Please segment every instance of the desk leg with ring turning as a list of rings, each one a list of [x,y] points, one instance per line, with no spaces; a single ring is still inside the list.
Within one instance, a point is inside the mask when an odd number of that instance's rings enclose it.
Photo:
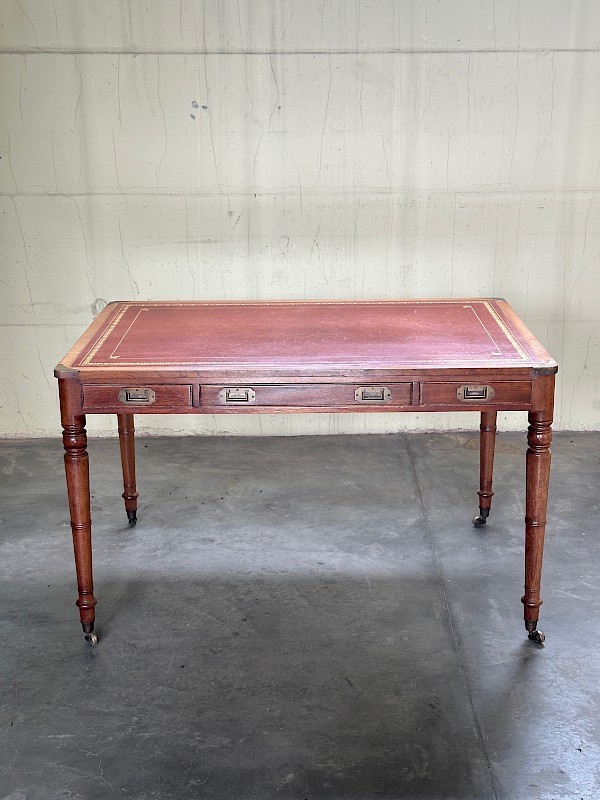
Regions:
[[[526,458],[525,575],[525,589],[523,597],[525,625],[530,639],[539,644],[544,642],[545,634],[537,629],[539,609],[543,602],[540,596],[541,577],[551,456],[550,447],[552,436],[553,399],[554,395],[554,374],[550,375],[539,375],[533,383],[532,401],[533,409],[529,412],[528,443]]]
[[[135,526],[137,522],[137,499],[139,495],[136,488],[135,455],[134,420],[134,414],[118,414],[118,429],[123,477],[124,491],[122,495],[124,499],[126,512],[130,526]]]
[[[479,497],[479,514],[473,518],[473,524],[477,527],[485,525],[490,512],[493,493],[492,484],[497,415],[497,411],[482,411],[480,429],[480,487],[477,493]]]
[[[94,632],[95,608],[97,602],[93,593],[90,496],[89,481],[89,460],[87,450],[86,418],[82,411],[82,389],[75,372],[72,377],[60,377],[59,382],[59,390],[65,454],[65,467],[78,588],[78,598],[76,603],[80,612],[80,617],[86,640],[93,644],[97,644],[97,636]]]

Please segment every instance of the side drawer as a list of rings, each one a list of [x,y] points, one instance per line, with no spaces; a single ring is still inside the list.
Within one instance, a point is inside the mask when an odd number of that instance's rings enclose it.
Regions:
[[[240,409],[247,407],[269,407],[328,408],[351,407],[368,410],[370,408],[408,406],[411,402],[411,383],[390,383],[383,385],[370,386],[366,384],[308,384],[240,386],[228,385],[208,385],[200,387],[200,407],[210,407]]]
[[[421,404],[425,406],[454,406],[511,405],[528,406],[531,401],[531,383],[527,381],[504,381],[485,384],[461,383],[457,382],[445,383],[422,383]]]
[[[139,413],[143,409],[154,410],[169,408],[186,408],[191,406],[191,385],[171,385],[111,386],[83,385],[84,410],[94,408],[116,408],[125,410],[129,408]]]

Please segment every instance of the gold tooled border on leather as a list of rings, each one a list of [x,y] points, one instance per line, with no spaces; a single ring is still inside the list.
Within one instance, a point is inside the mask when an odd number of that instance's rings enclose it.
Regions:
[[[80,362],[80,366],[112,367],[117,366],[129,367],[142,366],[189,366],[202,362],[194,361],[119,361],[115,353],[142,311],[154,308],[175,308],[187,306],[209,307],[222,306],[280,306],[293,305],[295,301],[215,302],[210,303],[187,301],[176,302],[162,301],[151,301],[144,304],[111,353],[111,361],[93,361],[94,357],[105,343],[129,309],[139,306],[139,302],[133,303],[125,303],[92,347]],[[533,357],[526,352],[489,300],[464,299],[425,299],[392,301],[388,300],[350,301],[306,301],[306,304],[323,305],[385,305],[392,306],[401,304],[410,305],[461,305],[472,308],[475,303],[483,305],[488,311],[522,360],[527,361]],[[440,359],[420,359],[414,360],[406,359],[402,364],[440,363]],[[478,315],[474,312],[483,328],[498,350],[500,349]],[[226,360],[213,359],[209,363],[226,364]],[[275,364],[261,363],[261,367],[266,368],[280,366]],[[471,359],[478,363],[480,357]]]

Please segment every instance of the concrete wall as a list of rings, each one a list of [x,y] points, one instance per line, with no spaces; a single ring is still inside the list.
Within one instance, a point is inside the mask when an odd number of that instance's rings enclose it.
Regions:
[[[593,0],[408,0],[367,2],[344,0],[160,0],[3,0],[0,10],[0,192],[1,260],[0,435],[55,435],[59,426],[53,367],[108,299],[369,298],[487,295],[506,297],[560,362],[557,428],[597,428],[600,422],[599,172],[600,168],[600,6]],[[170,432],[299,433],[386,431],[418,427],[466,427],[476,422],[476,415],[377,415],[213,418],[139,417],[139,429]],[[92,433],[114,429],[111,419],[89,418]],[[522,427],[523,415],[505,415],[504,425]]]

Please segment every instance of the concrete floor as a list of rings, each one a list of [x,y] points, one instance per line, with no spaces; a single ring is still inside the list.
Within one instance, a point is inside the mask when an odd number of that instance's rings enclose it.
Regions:
[[[235,439],[138,439],[139,524],[129,530],[120,497],[118,444],[113,440],[90,441],[98,643],[94,649],[84,642],[75,605],[75,583],[60,441],[1,442],[0,446],[0,798],[13,800],[210,799],[430,799],[593,800],[600,797],[600,545],[597,535],[600,488],[600,433],[555,436],[541,625],[548,639],[542,648],[527,640],[522,618],[524,482],[524,435],[500,434],[497,445],[494,507],[487,528],[473,529],[478,473],[478,439],[471,434]]]

